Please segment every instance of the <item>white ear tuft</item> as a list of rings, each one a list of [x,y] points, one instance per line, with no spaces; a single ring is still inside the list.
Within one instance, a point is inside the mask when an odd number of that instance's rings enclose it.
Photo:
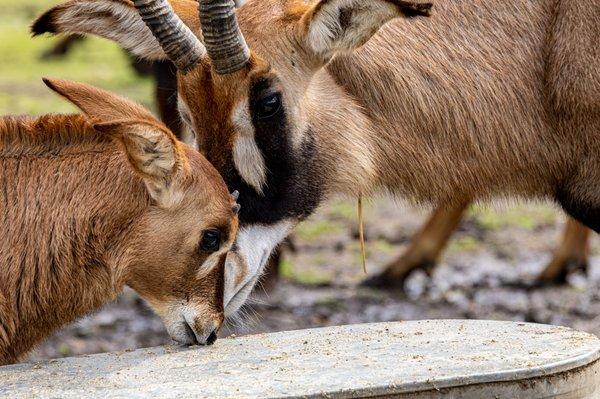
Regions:
[[[319,0],[301,19],[305,29],[305,41],[309,48],[318,56],[327,60],[337,53],[351,51],[365,44],[385,23],[394,18],[402,16],[410,17],[429,14],[431,3],[415,1],[391,0]]]
[[[233,146],[233,159],[235,167],[243,180],[252,187],[260,194],[262,194],[266,183],[267,175],[267,170],[265,161],[263,155],[256,142],[255,131],[246,103],[241,103],[236,106],[233,113],[232,120],[238,133]]]

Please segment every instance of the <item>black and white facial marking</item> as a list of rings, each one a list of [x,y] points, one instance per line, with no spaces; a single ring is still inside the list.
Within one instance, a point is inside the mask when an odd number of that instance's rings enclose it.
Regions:
[[[240,203],[241,207],[240,220],[241,225],[255,224],[270,225],[286,220],[300,221],[312,213],[322,199],[323,186],[322,175],[316,168],[316,141],[309,127],[304,134],[300,145],[295,148],[292,142],[290,122],[287,116],[284,97],[279,89],[275,77],[266,78],[262,77],[251,83],[247,104],[243,104],[234,111],[233,123],[237,131],[231,158],[222,174],[229,187],[240,191]]]
[[[194,126],[198,140],[198,148],[218,170],[231,191],[239,190],[239,229],[234,248],[228,254],[225,270],[224,306],[226,315],[231,315],[244,303],[261,274],[266,263],[275,247],[289,234],[294,226],[313,212],[322,200],[326,180],[325,171],[319,169],[317,138],[309,125],[300,130],[301,122],[293,118],[294,110],[286,107],[286,96],[276,76],[270,72],[258,73],[245,83],[248,92],[233,98],[231,94],[238,87],[218,78],[218,84],[226,86],[223,90],[216,83],[209,68],[203,68],[198,73],[195,84],[202,88],[201,95],[195,90],[181,93],[182,113]],[[193,103],[184,104],[183,100]],[[190,86],[182,85],[183,89]]]
[[[291,231],[296,224],[311,214],[322,200],[324,178],[317,168],[317,149],[315,137],[310,128],[303,133],[300,142],[294,145],[292,138],[292,123],[288,118],[284,96],[278,88],[276,77],[262,78],[251,82],[248,99],[234,110],[232,120],[236,133],[231,156],[221,173],[229,187],[240,192],[239,202],[241,206],[240,223],[235,249],[229,255],[226,267],[224,302],[226,315],[231,315],[243,304],[261,275],[265,265],[273,250]]]

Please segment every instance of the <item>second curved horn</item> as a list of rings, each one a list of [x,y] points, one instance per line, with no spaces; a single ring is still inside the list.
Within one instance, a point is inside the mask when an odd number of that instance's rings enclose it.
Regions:
[[[204,41],[208,54],[212,61],[217,73],[222,74],[229,74],[240,70],[248,63],[250,56],[250,51],[242,34],[239,27],[235,12],[235,5],[234,0],[199,0],[199,11]]]

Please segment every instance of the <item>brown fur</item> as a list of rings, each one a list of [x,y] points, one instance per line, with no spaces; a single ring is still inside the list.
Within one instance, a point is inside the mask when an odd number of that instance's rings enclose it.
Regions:
[[[367,130],[375,136],[377,163],[386,167],[379,170],[380,182],[395,191],[399,188],[416,199],[458,201],[464,192],[474,193],[479,197],[500,194],[554,194],[553,184],[559,181],[593,148],[598,148],[600,108],[599,50],[593,44],[599,28],[600,8],[594,1],[567,2],[546,1],[518,5],[492,1],[478,3],[469,8],[466,2],[438,1],[432,17],[426,20],[398,21],[388,25],[364,47],[352,55],[340,57],[313,79],[332,77],[356,103],[356,112],[365,113],[372,122]],[[581,119],[576,125],[554,123],[558,113],[551,112],[546,101],[550,93],[563,93],[553,108],[560,112],[559,104],[564,104]],[[553,21],[568,18],[579,29],[573,34],[565,26],[562,32],[547,33]],[[563,54],[560,63],[545,63],[547,50],[551,45],[553,53]],[[275,48],[266,38],[270,32],[264,32],[256,42]],[[552,46],[559,37],[565,44]],[[565,73],[566,63],[575,73]],[[318,116],[324,124],[326,116]],[[511,57],[503,51],[512,51]]]
[[[24,117],[5,117],[0,120],[0,228],[3,233],[0,248],[0,364],[15,362],[34,345],[61,326],[95,310],[118,295],[125,284],[133,287],[165,318],[171,316],[162,308],[176,300],[196,306],[204,320],[214,320],[219,325],[223,318],[222,281],[224,254],[235,235],[236,221],[231,210],[231,199],[222,181],[210,164],[192,149],[181,146],[179,154],[188,166],[188,174],[174,176],[172,183],[184,189],[179,205],[165,209],[157,205],[147,190],[143,177],[136,173],[121,144],[112,137],[126,136],[127,132],[110,131],[108,135],[94,129],[89,118],[79,115],[49,115],[35,119]],[[133,119],[162,130],[166,129],[137,106],[87,86],[57,81],[49,83],[83,108],[95,123]],[[207,227],[217,227],[226,233],[226,242],[218,254],[212,255],[197,251],[199,237]],[[122,106],[119,111],[111,111],[103,101]],[[214,266],[203,266],[209,257]]]
[[[240,25],[252,50],[276,69],[294,104],[300,103],[317,134],[324,169],[330,171],[333,191],[377,190],[383,188],[419,201],[458,203],[469,197],[490,198],[500,195],[553,198],[559,185],[567,180],[597,177],[598,132],[600,128],[599,56],[596,48],[589,47],[594,41],[600,7],[590,0],[563,9],[569,2],[549,0],[519,4],[490,1],[474,4],[451,1],[438,1],[431,19],[409,21],[399,20],[386,26],[361,49],[350,55],[337,57],[326,69],[315,72],[308,57],[293,39],[292,17],[299,15],[297,1],[272,0],[249,2],[239,12]],[[245,95],[246,78],[227,76],[207,85],[191,73],[179,84],[201,131],[201,140],[212,140],[211,127],[228,123],[231,98]],[[209,90],[223,108],[219,113],[202,105],[205,90]],[[564,19],[575,27],[580,20],[590,29],[580,28],[569,34],[569,24],[557,33],[556,23]],[[366,176],[361,160],[367,160],[375,168]],[[568,107],[572,118],[559,119],[561,107]],[[596,205],[600,202],[599,193],[579,192],[591,198]],[[347,175],[364,176],[351,182],[339,180]],[[230,147],[219,145],[211,149],[227,152]],[[341,140],[361,141],[361,148]],[[339,154],[349,144],[352,154]],[[311,98],[328,100],[309,102]],[[587,191],[598,188],[593,183]],[[293,93],[306,93],[303,98]]]
[[[281,224],[294,225],[312,212],[327,195],[387,192],[419,202],[451,207],[473,200],[487,200],[500,197],[521,197],[557,200],[569,214],[596,230],[600,230],[600,86],[600,56],[598,48],[600,5],[594,0],[497,1],[437,0],[429,18],[411,18],[406,7],[423,10],[423,1],[403,1],[404,9],[387,0],[250,0],[237,11],[239,25],[252,52],[252,60],[243,71],[219,77],[206,56],[191,73],[179,76],[180,99],[198,137],[199,146],[232,187],[242,185],[242,199],[251,196],[255,212],[242,212],[242,223],[254,226],[269,225],[272,233],[284,231]],[[162,52],[151,40],[146,40],[148,30],[129,7],[114,12],[130,23],[115,23],[113,19],[86,21],[80,17],[87,6],[99,3],[75,0],[61,10],[51,9],[39,20],[51,20],[60,32],[89,32],[110,38],[150,59]],[[254,100],[248,91],[260,77],[280,90],[285,110],[285,125],[261,127],[247,115]],[[182,19],[201,38],[195,1],[171,0]],[[278,144],[286,150],[258,149],[255,133],[262,134],[261,139],[272,147]],[[265,178],[279,172],[276,188]],[[262,264],[248,267],[260,274]],[[236,161],[236,154],[245,155],[245,159]],[[276,155],[291,162],[277,162]],[[141,42],[132,46],[131,36]],[[273,250],[272,244],[260,250]]]
[[[335,80],[362,103],[377,127],[378,158],[391,161],[377,172],[385,186],[399,188],[408,196],[423,200],[454,203],[470,195],[486,198],[502,195],[542,196],[553,197],[558,183],[562,181],[585,152],[576,126],[569,126],[573,139],[555,124],[544,100],[547,95],[544,79],[547,31],[553,17],[552,2],[529,2],[517,8],[513,3],[483,2],[471,10],[459,2],[437,2],[435,13],[430,20],[391,24],[355,55],[338,59],[329,68]],[[387,65],[379,69],[369,69],[370,79],[361,74],[377,51],[377,63]],[[403,39],[387,51],[384,42],[389,35]],[[391,59],[406,60],[391,64]]]
[[[306,92],[330,100],[304,104],[322,145],[321,153],[334,155],[339,152],[341,130],[363,142],[364,157],[372,159],[375,171],[362,188],[366,191],[385,189],[421,201],[457,204],[469,197],[490,198],[502,195],[554,197],[558,186],[569,180],[589,182],[573,188],[572,195],[584,197],[590,205],[600,206],[598,157],[600,124],[600,56],[594,38],[598,37],[600,6],[591,0],[576,2],[548,0],[521,4],[491,1],[477,2],[437,1],[431,18],[411,21],[401,20],[388,24],[363,47],[352,54],[338,57],[325,69],[316,71]],[[289,35],[274,34],[291,26],[281,5],[295,2],[273,0],[248,3],[240,13],[240,23],[251,48],[278,69],[281,78],[296,82],[308,81],[310,70],[298,77],[301,67],[290,69]],[[324,169],[334,171],[331,177],[334,182],[348,170],[363,175],[357,162],[338,163],[340,156],[326,156],[338,165],[323,160]],[[340,183],[346,191],[359,189],[355,184]],[[562,107],[567,107],[571,117],[561,119]],[[356,130],[347,120],[358,120]],[[286,26],[278,26],[277,20],[285,20]],[[344,114],[344,124],[336,119]]]

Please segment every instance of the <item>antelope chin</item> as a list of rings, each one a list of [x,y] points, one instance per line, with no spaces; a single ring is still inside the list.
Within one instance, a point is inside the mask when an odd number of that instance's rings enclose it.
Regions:
[[[256,283],[259,279],[272,252],[277,246],[289,233],[296,223],[286,220],[272,225],[251,225],[240,228],[234,248],[228,255],[225,268],[224,308],[226,317],[231,316],[244,304]]]

